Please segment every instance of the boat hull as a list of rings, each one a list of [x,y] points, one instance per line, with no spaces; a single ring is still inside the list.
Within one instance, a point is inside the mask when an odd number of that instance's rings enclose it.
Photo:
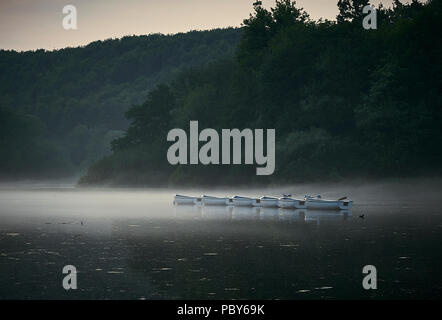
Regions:
[[[197,203],[197,197],[185,196],[180,195],[176,195],[174,198],[174,204],[181,205],[192,205]]]
[[[287,197],[277,198],[269,197],[253,198],[238,196],[233,197],[233,198],[208,196],[198,197],[179,195],[175,195],[174,200],[174,204],[179,205],[199,205],[232,206],[258,207],[269,208],[279,208],[307,209],[320,210],[351,210],[353,202],[348,200],[327,200],[319,198],[306,198],[306,200],[299,200]]]
[[[232,198],[233,205],[238,206],[253,206],[253,204],[255,201],[256,200],[252,198],[242,197],[236,197]]]
[[[306,203],[307,202],[303,200],[299,200],[291,198],[280,198],[278,202],[278,206],[281,208],[288,208],[303,209],[307,208]]]
[[[233,206],[233,199],[231,198],[226,198],[226,200],[225,205],[229,206]]]
[[[203,196],[202,199],[202,203],[205,205],[212,205],[217,206],[226,205],[228,198],[215,197],[209,196]]]
[[[255,207],[262,207],[262,203],[261,203],[260,199],[253,199],[253,201],[252,206]]]
[[[278,206],[279,198],[264,196],[257,199],[254,199],[253,206],[259,207],[270,208],[277,208]]]

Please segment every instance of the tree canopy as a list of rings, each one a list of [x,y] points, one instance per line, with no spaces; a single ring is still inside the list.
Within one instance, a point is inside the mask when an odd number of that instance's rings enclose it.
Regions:
[[[70,48],[52,51],[41,50],[22,52],[0,50],[0,109],[16,115],[3,118],[0,139],[5,142],[0,147],[2,158],[0,166],[0,177],[43,177],[75,174],[110,152],[110,141],[122,135],[129,122],[123,116],[130,106],[142,103],[156,84],[169,80],[182,69],[204,65],[213,60],[227,56],[232,56],[241,36],[241,30],[230,28],[207,31],[194,31],[183,34],[169,35],[156,34],[145,36],[131,36],[94,42],[84,47]],[[45,128],[37,136],[23,124],[24,119],[31,119]],[[22,132],[12,134],[11,128],[24,127]],[[23,139],[26,134],[28,141],[38,141],[38,143],[28,143],[24,148]],[[17,152],[11,152],[11,148],[15,148]]]
[[[406,4],[395,1],[392,8],[378,7],[378,30],[364,30],[361,24],[362,7],[369,1],[361,0],[340,0],[337,21],[312,21],[304,10],[296,7],[295,1],[276,1],[274,8],[267,10],[259,0],[253,4],[254,12],[244,22],[242,38],[233,57],[220,59],[207,65],[182,72],[150,93],[147,101],[131,108],[126,114],[131,123],[123,138],[114,141],[113,154],[94,164],[80,182],[87,184],[113,183],[133,184],[186,183],[211,184],[214,178],[220,183],[285,183],[311,179],[326,179],[350,176],[396,176],[440,173],[442,160],[441,145],[441,40],[436,31],[441,29],[441,0],[433,0],[424,4],[416,1]],[[189,120],[198,120],[201,128],[275,128],[277,145],[276,170],[274,175],[267,177],[255,177],[253,166],[170,166],[165,158],[167,146],[166,131],[175,128],[188,128]]]

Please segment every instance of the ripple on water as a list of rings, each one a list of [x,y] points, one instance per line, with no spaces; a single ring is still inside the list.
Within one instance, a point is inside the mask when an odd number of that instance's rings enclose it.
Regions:
[[[224,288],[224,291],[240,291],[240,289],[238,288]]]
[[[300,289],[302,290],[298,290],[297,293],[304,293],[311,292],[311,290],[305,289]]]
[[[153,268],[150,270],[158,272],[161,271],[168,271],[173,269],[169,267],[164,267],[160,268]]]

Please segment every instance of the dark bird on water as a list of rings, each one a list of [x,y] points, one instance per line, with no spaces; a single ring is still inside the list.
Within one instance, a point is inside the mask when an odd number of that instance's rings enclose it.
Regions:
[[[81,221],[81,225],[83,226],[83,221]]]

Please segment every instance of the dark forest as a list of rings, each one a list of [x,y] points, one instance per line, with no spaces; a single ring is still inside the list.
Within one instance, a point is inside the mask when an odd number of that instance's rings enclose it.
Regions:
[[[0,151],[0,175],[7,178],[13,176],[62,176],[83,170],[82,185],[135,185],[206,184],[291,183],[308,180],[325,180],[352,177],[440,176],[442,165],[441,42],[440,38],[442,1],[434,0],[424,3],[415,1],[405,4],[395,1],[392,8],[378,7],[378,30],[364,30],[362,8],[369,2],[364,0],[340,0],[337,21],[314,20],[293,1],[276,1],[274,8],[268,10],[257,1],[249,18],[245,19],[242,28],[194,32],[171,36],[155,35],[94,42],[85,47],[50,51],[18,52],[0,51]],[[166,159],[168,131],[173,128],[188,128],[189,120],[198,120],[202,128],[276,128],[276,170],[272,176],[256,177],[253,166],[171,166]]]

